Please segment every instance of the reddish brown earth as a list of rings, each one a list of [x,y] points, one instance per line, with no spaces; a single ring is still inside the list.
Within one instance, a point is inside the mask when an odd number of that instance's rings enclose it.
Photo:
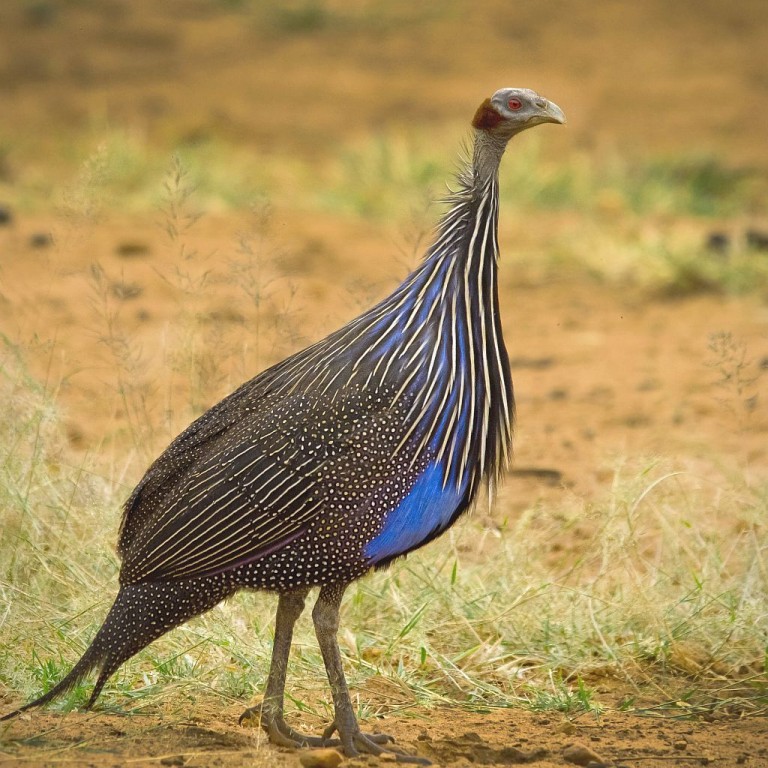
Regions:
[[[92,452],[138,451],[135,473],[189,416],[171,405],[189,400],[190,386],[164,359],[168,330],[199,313],[215,321],[193,325],[212,357],[200,405],[206,405],[261,367],[337,326],[391,288],[404,273],[393,227],[284,207],[274,210],[268,238],[283,254],[265,266],[271,301],[258,312],[231,283],[215,280],[191,297],[170,279],[180,253],[156,224],[156,218],[109,209],[85,225],[62,216],[55,207],[71,166],[51,151],[62,135],[81,136],[101,121],[137,128],[158,148],[206,135],[266,153],[295,152],[311,162],[342,139],[369,134],[384,125],[422,124],[470,115],[478,99],[502,84],[530,84],[560,103],[569,115],[569,131],[546,135],[545,152],[556,158],[578,149],[644,153],[698,148],[755,168],[768,168],[768,13],[763,2],[593,3],[559,2],[454,2],[434,14],[413,3],[393,3],[382,26],[329,1],[329,20],[310,32],[262,31],[258,14],[228,10],[225,3],[104,0],[69,4],[5,2],[0,7],[0,196],[14,203],[14,178],[40,179],[51,188],[52,202],[0,229],[0,330],[25,347],[32,371],[58,392],[73,449]],[[761,298],[702,295],[671,301],[574,275],[541,277],[534,267],[513,272],[502,265],[501,304],[519,399],[516,473],[507,481],[509,511],[572,493],[587,498],[607,490],[613,457],[684,457],[688,463],[719,461],[759,475],[768,467],[768,417],[763,398],[752,411],[743,405],[765,390],[768,312]],[[768,722],[762,709],[722,706],[698,713],[675,704],[670,692],[690,681],[649,680],[641,712],[610,711],[574,718],[516,710],[412,709],[365,725],[392,733],[404,746],[443,765],[566,765],[563,749],[580,743],[607,764],[634,766],[768,766]],[[0,728],[0,765],[147,766],[296,766],[297,755],[266,747],[261,736],[235,725],[242,705],[182,700],[144,716],[33,713]],[[207,214],[186,236],[186,246],[202,255],[189,269],[224,274],[242,233],[253,225],[246,213]],[[747,352],[749,382],[741,393],[722,382],[711,347],[713,334],[729,333]],[[126,336],[141,356],[133,369],[129,408],[117,395],[115,348],[104,344],[105,317],[117,311],[114,340]],[[537,221],[502,223],[502,248],[511,253],[519,244],[514,227],[535,227],[531,250],[546,249],[547,232],[569,225],[556,213]],[[600,681],[603,705],[617,705],[627,693],[615,682]],[[262,347],[241,347],[257,319],[265,327]],[[50,247],[32,247],[29,237],[42,231],[54,234]],[[135,432],[127,423],[140,402],[148,417]],[[96,261],[105,269],[101,279],[90,267]]]
[[[764,718],[723,716],[709,721],[676,716],[648,717],[613,712],[568,720],[557,714],[540,714],[519,710],[498,710],[480,713],[439,709],[414,712],[412,717],[389,717],[365,724],[373,730],[390,733],[404,749],[451,768],[479,765],[497,766],[529,764],[539,768],[562,768],[572,763],[565,759],[567,749],[580,746],[592,753],[582,764],[625,766],[761,766],[768,765],[768,732]],[[276,766],[299,768],[299,754],[266,746],[260,732],[241,729],[236,724],[240,711],[235,707],[208,706],[196,699],[194,713],[124,717],[102,714],[55,716],[39,713],[13,726],[13,741],[4,740],[0,766],[69,766],[175,766],[241,768]],[[344,766],[377,764],[374,759],[360,758],[343,762]]]

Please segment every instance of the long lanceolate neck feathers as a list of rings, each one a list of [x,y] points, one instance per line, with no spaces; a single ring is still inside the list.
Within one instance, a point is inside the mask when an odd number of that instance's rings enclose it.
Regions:
[[[415,460],[437,461],[442,471],[444,488],[450,483],[468,501],[473,498],[483,476],[492,482],[509,460],[513,413],[512,391],[507,354],[502,340],[497,291],[498,153],[495,164],[480,166],[477,161],[458,177],[460,187],[450,200],[453,204],[440,223],[436,239],[422,263],[392,295],[332,335],[273,369],[269,392],[308,391],[328,395],[347,387],[381,388],[394,393],[395,402],[403,398],[410,405],[399,447],[415,440],[417,449],[407,451]]]

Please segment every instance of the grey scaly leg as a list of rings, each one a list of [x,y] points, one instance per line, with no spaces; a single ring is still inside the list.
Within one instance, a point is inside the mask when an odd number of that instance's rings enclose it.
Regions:
[[[385,734],[363,734],[360,730],[353,708],[343,669],[337,638],[339,623],[339,610],[343,593],[347,585],[329,585],[322,588],[312,614],[317,638],[324,661],[330,685],[335,711],[335,718],[333,723],[325,732],[324,736],[330,737],[334,731],[338,731],[342,747],[347,757],[357,756],[361,752],[376,755],[387,753],[395,753],[397,761],[429,765],[430,761],[423,758],[408,755],[393,747],[381,747],[393,739]]]
[[[245,719],[253,719],[259,722],[268,735],[271,742],[280,746],[290,747],[331,745],[335,742],[329,742],[319,737],[306,736],[289,727],[284,719],[284,694],[288,662],[292,640],[294,625],[303,611],[305,600],[309,590],[302,590],[280,595],[277,608],[272,657],[265,694],[261,705],[246,710],[238,720],[242,724]]]

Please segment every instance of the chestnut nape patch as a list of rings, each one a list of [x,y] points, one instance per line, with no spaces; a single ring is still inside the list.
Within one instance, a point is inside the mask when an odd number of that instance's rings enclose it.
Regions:
[[[489,130],[495,127],[503,118],[491,104],[491,99],[487,98],[478,108],[472,121],[473,127],[480,130]]]

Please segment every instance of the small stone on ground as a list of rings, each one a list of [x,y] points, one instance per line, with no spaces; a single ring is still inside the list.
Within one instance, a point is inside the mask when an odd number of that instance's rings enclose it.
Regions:
[[[574,744],[567,747],[563,750],[563,757],[566,762],[581,766],[588,766],[590,763],[605,764],[605,761],[591,749],[581,744]]]
[[[299,761],[304,768],[336,768],[342,762],[343,758],[341,754],[336,750],[331,748],[326,748],[322,749],[317,749],[307,750],[299,753]]]

